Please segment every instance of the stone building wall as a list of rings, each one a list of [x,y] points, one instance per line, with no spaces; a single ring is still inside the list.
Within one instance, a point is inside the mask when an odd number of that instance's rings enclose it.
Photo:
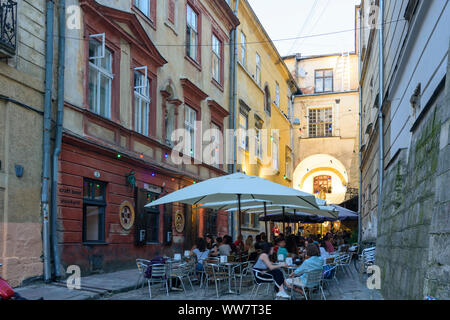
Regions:
[[[382,269],[382,292],[385,299],[422,299],[428,295],[443,299],[448,299],[450,278],[449,269],[450,264],[449,233],[449,193],[448,189],[450,156],[448,144],[449,108],[448,85],[448,72],[447,75],[447,89],[443,88],[437,93],[435,101],[412,133],[410,149],[402,149],[385,172],[383,190],[382,213],[378,220],[376,264]]]

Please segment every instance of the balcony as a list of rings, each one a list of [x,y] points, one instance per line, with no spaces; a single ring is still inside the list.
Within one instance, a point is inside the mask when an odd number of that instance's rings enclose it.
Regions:
[[[10,0],[0,0],[0,58],[8,58],[14,56],[16,52],[17,30],[17,2]]]

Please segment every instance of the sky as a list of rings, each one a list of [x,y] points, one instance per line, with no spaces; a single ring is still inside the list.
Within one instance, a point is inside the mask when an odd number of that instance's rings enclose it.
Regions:
[[[355,50],[355,36],[354,32],[355,20],[355,5],[359,4],[361,0],[248,0],[253,9],[277,48],[281,56],[300,53],[304,56],[334,53],[338,53]],[[335,33],[330,35],[322,35],[327,33]],[[277,41],[282,39],[289,39],[291,40]]]

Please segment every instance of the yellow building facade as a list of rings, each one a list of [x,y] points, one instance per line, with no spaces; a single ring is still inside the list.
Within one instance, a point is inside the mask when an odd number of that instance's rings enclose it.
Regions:
[[[299,54],[283,58],[296,79],[302,93],[294,98],[294,143],[295,163],[293,177],[293,187],[302,191],[314,194],[332,204],[338,204],[354,198],[358,195],[359,183],[358,158],[359,99],[358,82],[358,55],[354,53],[341,53],[328,55],[303,57]]]
[[[237,61],[236,76],[237,80],[236,105],[236,127],[239,131],[236,144],[236,169],[251,175],[258,176],[280,184],[292,187],[292,169],[293,151],[291,135],[293,129],[289,116],[292,109],[291,98],[298,91],[295,81],[247,0],[240,0],[238,6],[237,15],[240,22],[236,32],[237,52],[236,57]],[[244,213],[241,218],[243,235],[255,234],[265,230],[264,224],[258,222],[258,215]],[[231,1],[231,8],[235,9],[236,1]]]

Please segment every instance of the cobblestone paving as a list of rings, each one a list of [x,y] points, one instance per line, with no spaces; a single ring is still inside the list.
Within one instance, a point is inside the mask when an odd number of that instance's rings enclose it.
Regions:
[[[339,282],[332,281],[324,291],[327,300],[381,300],[383,299],[378,290],[371,290],[367,288],[366,283],[367,276],[360,277],[360,276],[351,265],[347,272],[341,270],[337,277]],[[194,291],[192,291],[189,284],[187,284],[187,293],[172,290],[167,297],[165,290],[162,289],[160,284],[152,286],[152,300],[218,300],[216,294],[213,283],[206,292],[203,288],[200,288],[198,284],[194,284]],[[253,284],[249,283],[249,285],[243,286],[242,295],[232,294],[222,294],[228,287],[222,284],[219,300],[273,300],[275,297],[272,287],[267,290],[267,286],[261,287],[256,298],[252,298],[251,293]],[[139,289],[102,298],[108,300],[149,300],[148,286]],[[300,299],[299,294],[295,294],[294,299]],[[319,297],[313,297],[313,299],[319,299]]]

